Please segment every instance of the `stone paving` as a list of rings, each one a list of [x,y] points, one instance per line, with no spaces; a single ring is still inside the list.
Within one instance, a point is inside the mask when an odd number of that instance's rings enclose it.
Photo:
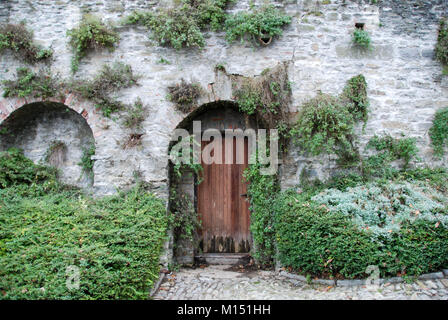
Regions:
[[[179,299],[192,300],[250,300],[254,299],[265,300],[388,300],[448,300],[448,279],[426,280],[418,280],[412,284],[402,283],[385,283],[375,287],[361,286],[343,287],[312,284],[288,278],[273,271],[255,271],[242,273],[233,271],[226,271],[231,266],[215,265],[204,268],[190,269],[181,269],[179,272],[168,274],[153,298],[157,300],[175,300]]]

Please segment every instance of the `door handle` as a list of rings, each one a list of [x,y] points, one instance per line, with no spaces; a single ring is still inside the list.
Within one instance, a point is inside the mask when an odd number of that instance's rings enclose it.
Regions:
[[[242,194],[239,196],[246,197],[247,197],[247,193],[243,194]]]

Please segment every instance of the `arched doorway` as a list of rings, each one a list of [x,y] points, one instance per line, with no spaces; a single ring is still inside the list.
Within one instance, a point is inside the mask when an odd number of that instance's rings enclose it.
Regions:
[[[83,165],[83,159],[89,158],[94,148],[94,140],[92,131],[86,120],[79,114],[61,103],[51,102],[35,102],[24,105],[13,112],[0,124],[0,151],[15,147],[23,150],[25,155],[36,163],[41,163],[57,167],[60,173],[59,178],[64,183],[81,187],[90,187],[93,183],[93,170]]]
[[[180,263],[191,263],[193,255],[222,254],[248,254],[251,249],[250,219],[249,204],[246,193],[247,187],[243,174],[248,165],[249,155],[249,144],[247,136],[242,141],[233,136],[227,136],[223,133],[228,129],[240,129],[244,132],[248,129],[256,130],[258,126],[256,119],[240,112],[234,102],[220,101],[203,105],[187,116],[177,127],[184,129],[193,134],[193,123],[200,123],[201,137],[201,163],[203,170],[197,175],[193,175],[192,172],[184,171],[180,177],[171,177],[170,182],[173,194],[184,199],[188,197],[194,210],[193,214],[197,214],[200,221],[200,225],[195,236],[196,241],[184,241],[182,236],[175,238],[175,252],[176,260]],[[220,142],[222,147],[221,163],[209,163],[203,159],[211,150],[208,146],[215,141],[215,137],[208,137],[204,134],[211,129],[221,133],[222,138]],[[231,150],[232,163],[226,161],[226,153]],[[175,213],[183,214],[180,209],[174,208]],[[210,155],[215,156],[213,149]],[[237,155],[242,152],[243,156]],[[237,144],[242,142],[242,146]]]

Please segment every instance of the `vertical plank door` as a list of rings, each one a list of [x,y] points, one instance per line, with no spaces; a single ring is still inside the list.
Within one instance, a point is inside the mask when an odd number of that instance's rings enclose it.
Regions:
[[[245,253],[250,251],[249,230],[250,221],[249,202],[246,201],[247,185],[244,181],[243,174],[248,165],[248,142],[246,138],[244,141],[244,164],[236,164],[237,140],[234,138],[228,138],[226,143],[226,139],[222,139],[223,143],[222,164],[206,164],[202,162],[203,169],[202,176],[203,181],[198,186],[197,200],[198,214],[202,222],[202,229],[199,233],[201,237],[201,246],[204,253]],[[232,164],[225,164],[225,150],[226,146],[233,148],[233,160]],[[206,145],[211,142],[202,142],[202,151]]]

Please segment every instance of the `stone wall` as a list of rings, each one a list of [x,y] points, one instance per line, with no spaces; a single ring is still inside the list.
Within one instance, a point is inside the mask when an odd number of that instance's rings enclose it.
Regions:
[[[114,52],[103,51],[90,54],[82,61],[76,77],[83,78],[93,75],[103,63],[110,63],[117,60],[130,64],[141,77],[138,86],[116,92],[120,100],[131,103],[139,96],[150,112],[143,124],[144,132],[141,146],[125,150],[120,146],[129,133],[118,121],[102,117],[89,102],[71,98],[63,103],[84,116],[92,129],[96,144],[94,189],[98,195],[114,193],[117,187],[129,187],[134,183],[136,170],[145,181],[153,183],[155,193],[168,198],[168,149],[171,133],[186,116],[175,109],[175,105],[167,100],[167,87],[183,79],[200,83],[205,92],[199,104],[221,100],[233,100],[228,75],[214,71],[216,64],[223,64],[230,75],[256,76],[284,61],[290,61],[289,74],[292,86],[291,118],[300,110],[301,104],[321,91],[331,94],[339,94],[348,79],[360,73],[364,74],[368,83],[368,93],[371,103],[369,120],[363,133],[359,127],[361,150],[371,136],[388,132],[396,137],[403,134],[417,138],[421,157],[425,163],[436,166],[447,162],[447,157],[439,161],[433,157],[428,131],[436,109],[448,106],[448,79],[442,76],[442,66],[433,58],[439,17],[447,13],[447,3],[443,0],[408,1],[386,0],[371,5],[366,1],[331,0],[329,4],[312,0],[270,1],[293,16],[293,22],[285,30],[283,36],[274,40],[268,47],[254,47],[248,43],[227,44],[223,33],[208,32],[204,50],[184,49],[178,51],[158,46],[149,40],[147,29],[140,27],[119,27],[121,42]],[[36,40],[43,45],[54,49],[54,60],[49,67],[63,78],[70,78],[71,51],[67,44],[66,32],[79,22],[83,13],[91,12],[115,23],[135,9],[151,9],[158,6],[169,6],[171,1],[69,0],[47,1],[8,0],[0,2],[0,23],[25,20],[30,28],[34,30]],[[307,158],[299,154],[299,150],[290,147],[290,152],[285,158],[281,173],[283,188],[297,184],[303,168],[311,175],[326,179],[334,170],[334,162],[331,157]],[[351,46],[351,35],[357,22],[365,23],[365,29],[370,33],[374,49],[366,54]],[[16,68],[22,65],[11,55],[1,55],[0,60],[0,80],[13,79]],[[29,102],[22,99],[0,99],[0,122],[14,110]],[[240,0],[229,9],[233,12],[248,9],[249,1]],[[171,64],[159,64],[161,58],[168,60]],[[254,1],[258,4],[266,1]]]

